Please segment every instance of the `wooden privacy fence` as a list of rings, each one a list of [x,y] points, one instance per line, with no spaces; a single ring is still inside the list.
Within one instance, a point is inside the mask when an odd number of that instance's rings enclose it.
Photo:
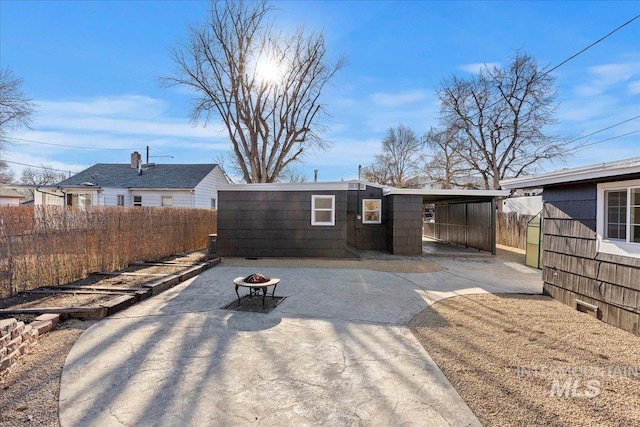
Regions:
[[[5,207],[0,206],[0,297],[10,296],[22,291],[44,286],[59,285],[83,278],[92,272],[117,270],[125,267],[134,261],[159,259],[174,254],[207,248],[209,234],[216,233],[217,211],[202,209],[123,207],[96,207],[83,209],[53,206]]]
[[[526,233],[527,223],[535,216],[533,215],[520,214],[516,212],[510,212],[506,213],[502,212],[497,212],[497,238],[496,243],[507,246],[522,249],[526,249]]]

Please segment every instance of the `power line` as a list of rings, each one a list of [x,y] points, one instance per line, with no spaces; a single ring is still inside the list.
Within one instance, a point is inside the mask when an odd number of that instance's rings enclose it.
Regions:
[[[566,144],[569,144],[579,140],[582,139],[592,136],[599,133],[613,128],[618,126],[636,119],[640,118],[640,114],[631,118],[609,126],[598,130],[583,136],[578,137],[566,142]]]
[[[592,146],[598,144],[623,137],[638,133],[640,133],[640,129],[636,129],[638,130],[631,131],[624,134],[619,135],[602,140],[582,145],[573,150],[573,152],[576,152]]]
[[[130,151],[130,148],[113,148],[91,147],[79,146],[63,144],[49,143],[45,142],[26,139],[17,138],[13,137],[5,137],[5,139],[39,144],[53,146],[71,148],[79,149],[98,150],[107,150],[126,151]]]
[[[12,161],[2,159],[6,163],[8,163],[13,164],[30,167],[39,169],[48,170],[66,173],[74,173],[72,174],[78,173],[68,170],[62,170],[54,168],[42,166],[40,166],[28,164]]]
[[[591,48],[609,37],[621,29],[637,19],[640,18],[640,15],[637,15],[628,21],[619,26],[604,36],[589,45],[578,52],[569,57],[550,69],[544,72],[540,77],[543,77],[565,64]],[[503,101],[499,100],[487,107],[489,109],[501,103]],[[476,117],[480,114],[480,111],[479,111],[468,118],[472,119]]]
[[[597,44],[601,42],[613,34],[640,17],[640,15],[637,15],[631,19],[610,32],[596,41],[592,43],[580,51],[566,59],[554,67],[544,73],[543,76],[551,72],[573,59],[586,51]]]

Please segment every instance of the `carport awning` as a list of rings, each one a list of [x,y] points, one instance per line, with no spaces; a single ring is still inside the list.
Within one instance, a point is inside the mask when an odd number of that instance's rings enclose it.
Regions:
[[[386,188],[382,190],[385,196],[390,195],[421,195],[424,203],[431,203],[451,201],[456,201],[485,200],[487,201],[497,197],[506,197],[510,195],[510,190],[475,190],[453,189],[408,189]]]

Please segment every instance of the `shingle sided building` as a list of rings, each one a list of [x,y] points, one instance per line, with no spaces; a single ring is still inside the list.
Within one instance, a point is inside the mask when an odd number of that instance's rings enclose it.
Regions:
[[[152,164],[142,165],[132,159],[131,164],[108,164],[100,163],[90,167],[69,178],[54,185],[36,187],[34,197],[35,205],[98,206],[137,206],[160,207],[205,208],[218,208],[218,187],[229,182],[218,164]]]
[[[543,252],[542,256],[544,292],[570,306],[593,313],[602,320],[640,336],[640,157],[624,160],[501,181],[502,189],[543,188]]]

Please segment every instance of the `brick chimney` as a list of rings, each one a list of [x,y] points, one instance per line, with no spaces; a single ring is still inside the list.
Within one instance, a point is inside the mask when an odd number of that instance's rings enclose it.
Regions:
[[[141,162],[141,155],[136,151],[134,151],[131,155],[131,162],[130,164],[131,168],[136,169],[138,168]]]

